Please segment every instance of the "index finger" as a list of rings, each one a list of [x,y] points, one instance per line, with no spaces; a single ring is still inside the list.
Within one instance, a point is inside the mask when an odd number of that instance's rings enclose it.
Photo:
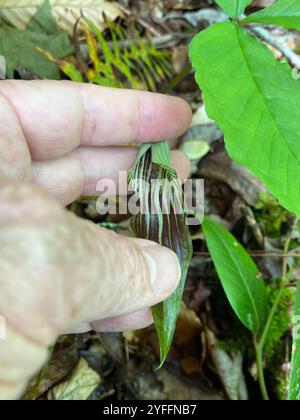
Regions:
[[[181,134],[188,128],[191,118],[191,111],[189,105],[184,101],[178,98],[146,92],[106,88],[94,85],[69,82],[47,81],[27,81],[7,80],[0,82],[0,91],[10,102],[18,116],[33,159],[38,160],[54,158],[64,155],[80,145],[93,146],[119,145],[131,142],[149,142],[172,138]]]

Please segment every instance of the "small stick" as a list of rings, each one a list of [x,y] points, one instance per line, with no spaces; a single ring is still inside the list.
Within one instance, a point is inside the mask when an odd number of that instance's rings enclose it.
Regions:
[[[292,66],[298,68],[296,69],[300,69],[300,57],[296,54],[289,48],[280,40],[275,39],[267,30],[261,27],[257,27],[247,26],[247,29],[254,34],[259,38],[283,54]]]

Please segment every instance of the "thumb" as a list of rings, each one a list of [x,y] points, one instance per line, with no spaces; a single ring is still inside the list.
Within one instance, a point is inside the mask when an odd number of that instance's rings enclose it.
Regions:
[[[148,308],[166,299],[176,288],[179,282],[181,271],[177,257],[172,251],[153,242],[140,239],[134,239],[120,236],[114,233],[82,221],[78,222],[85,225],[84,230],[88,227],[89,233],[86,237],[86,249],[95,249],[87,255],[90,265],[89,273],[84,282],[83,299],[78,309],[77,316],[72,319],[72,325],[78,325],[82,323],[118,316],[139,310],[144,308]]]

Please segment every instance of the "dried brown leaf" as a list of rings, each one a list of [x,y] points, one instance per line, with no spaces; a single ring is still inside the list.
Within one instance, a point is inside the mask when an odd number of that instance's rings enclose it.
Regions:
[[[69,377],[63,382],[54,387],[48,394],[48,400],[87,400],[90,395],[97,387],[100,383],[100,377],[97,372],[90,368],[88,364],[85,359],[81,358],[78,364]]]
[[[105,28],[104,21],[104,13],[108,20],[113,21],[123,13],[115,2],[109,2],[105,0],[50,0],[53,15],[56,19],[59,28],[69,31],[72,35],[76,20],[81,16],[81,12],[95,23],[100,30]],[[31,19],[35,14],[40,6],[44,3],[44,0],[0,0],[0,4],[1,12],[19,29],[25,29]]]

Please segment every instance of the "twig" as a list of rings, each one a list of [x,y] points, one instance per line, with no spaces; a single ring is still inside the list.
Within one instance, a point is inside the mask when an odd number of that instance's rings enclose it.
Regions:
[[[116,391],[113,389],[110,390],[102,394],[98,399],[98,401],[104,400],[105,399],[115,394]]]
[[[160,36],[160,35],[159,31],[155,28],[148,22],[138,16],[137,19],[138,22],[154,35],[156,36]],[[124,6],[119,4],[118,6],[123,13],[131,18],[132,14],[131,10],[130,10]]]
[[[254,34],[259,38],[283,54],[283,55],[289,62],[292,66],[297,68],[300,69],[300,57],[296,54],[289,48],[280,40],[275,39],[267,30],[261,27],[257,27],[247,26],[247,29]]]
[[[178,75],[169,82],[161,91],[161,93],[166,94],[170,93],[173,89],[185,79],[193,70],[191,64],[187,64]]]

